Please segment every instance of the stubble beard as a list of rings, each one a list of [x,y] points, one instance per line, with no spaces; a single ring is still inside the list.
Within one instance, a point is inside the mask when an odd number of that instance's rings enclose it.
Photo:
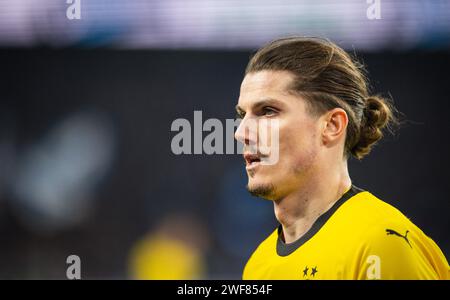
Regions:
[[[275,186],[272,184],[261,184],[255,187],[252,187],[249,185],[246,187],[249,193],[253,196],[258,197],[269,200],[274,200],[275,190]]]

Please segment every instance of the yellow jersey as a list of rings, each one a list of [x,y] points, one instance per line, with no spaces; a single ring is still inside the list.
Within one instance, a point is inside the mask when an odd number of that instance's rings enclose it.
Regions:
[[[425,234],[397,209],[379,199],[369,192],[352,186],[329,210],[320,216],[307,233],[294,242],[287,244],[282,239],[282,229],[281,225],[265,240],[258,247],[247,262],[243,272],[243,279],[405,279],[450,279],[450,267],[444,255],[434,241]]]

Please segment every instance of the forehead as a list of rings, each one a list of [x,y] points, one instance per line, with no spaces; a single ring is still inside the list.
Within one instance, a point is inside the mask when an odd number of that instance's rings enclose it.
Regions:
[[[285,105],[293,104],[299,101],[292,101],[299,97],[289,92],[289,87],[294,79],[294,75],[287,71],[279,71],[265,70],[250,73],[245,76],[242,82],[238,104],[239,107],[245,109],[264,99],[275,99]]]
[[[292,82],[294,78],[293,74],[287,71],[280,71],[264,70],[250,73],[245,76],[243,81],[241,85],[241,94],[247,94],[270,93],[287,94],[288,88]]]

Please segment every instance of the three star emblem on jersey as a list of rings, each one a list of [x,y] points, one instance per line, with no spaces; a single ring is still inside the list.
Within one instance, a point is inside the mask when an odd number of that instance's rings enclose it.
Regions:
[[[306,278],[314,278],[316,274],[317,272],[318,274],[318,271],[317,266],[313,267],[309,273],[309,277],[308,275],[308,271],[311,269],[307,266],[306,265],[303,271],[303,277]]]

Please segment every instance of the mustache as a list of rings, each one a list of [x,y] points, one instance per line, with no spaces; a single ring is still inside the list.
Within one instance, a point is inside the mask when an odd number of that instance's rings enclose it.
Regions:
[[[263,151],[264,147],[252,146],[247,146],[243,148],[243,153],[246,154],[250,154],[255,155],[261,158],[267,157],[270,155],[270,151],[269,150],[267,154]]]

